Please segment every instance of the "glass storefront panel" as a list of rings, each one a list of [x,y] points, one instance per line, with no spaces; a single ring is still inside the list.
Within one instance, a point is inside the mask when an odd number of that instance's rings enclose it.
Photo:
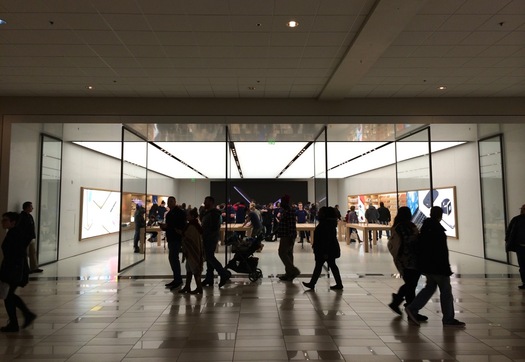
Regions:
[[[432,189],[432,179],[430,149],[430,128],[428,127],[396,141],[396,177],[398,197],[398,206],[407,206],[411,209],[412,215],[412,221],[420,228],[425,218],[430,215],[430,210],[436,197],[435,192],[430,192]]]
[[[119,272],[144,260],[145,258],[145,232],[147,188],[147,161],[148,143],[143,139],[123,127],[122,132],[121,185],[121,204],[119,248]]]
[[[502,151],[502,137],[499,135],[478,141],[481,191],[481,197],[483,221],[483,229],[484,249],[486,258],[503,262],[508,262],[508,255],[505,251],[505,238],[506,216],[505,196]]]
[[[41,154],[40,189],[40,199],[38,203],[39,213],[38,225],[37,248],[38,260],[40,264],[44,264],[58,261],[59,230],[60,226],[60,206],[61,184],[62,162],[62,141],[56,138],[45,135],[41,135],[41,142],[42,149]]]
[[[315,203],[318,209],[324,206],[329,206],[328,194],[327,163],[328,154],[327,153],[327,131],[325,126],[321,132],[320,132],[313,145],[314,149],[314,181]]]

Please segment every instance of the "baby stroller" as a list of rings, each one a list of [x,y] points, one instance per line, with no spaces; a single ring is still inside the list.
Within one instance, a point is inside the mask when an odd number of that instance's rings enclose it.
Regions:
[[[254,282],[263,277],[262,271],[257,267],[259,258],[252,256],[261,246],[261,242],[264,236],[261,234],[254,238],[240,238],[236,233],[227,239],[226,245],[231,245],[234,256],[225,267],[238,273],[247,273],[250,281]]]

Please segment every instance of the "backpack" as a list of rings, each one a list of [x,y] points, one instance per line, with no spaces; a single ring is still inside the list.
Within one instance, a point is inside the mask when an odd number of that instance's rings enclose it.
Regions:
[[[389,251],[393,258],[393,260],[397,270],[399,271],[402,276],[404,269],[400,261],[399,257],[398,257],[401,250],[401,246],[402,242],[401,237],[397,232],[395,228],[391,228],[391,235],[388,241],[387,246]]]
[[[397,232],[395,228],[391,228],[391,235],[387,243],[387,246],[390,253],[394,259],[394,260],[398,258],[399,252],[401,248],[401,238],[399,234]]]

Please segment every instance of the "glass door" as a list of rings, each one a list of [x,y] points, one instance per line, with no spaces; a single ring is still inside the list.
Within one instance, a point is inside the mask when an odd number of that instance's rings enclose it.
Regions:
[[[121,214],[119,244],[119,272],[140,262],[144,261],[145,257],[145,232],[147,183],[147,160],[148,142],[123,126],[122,132],[121,177]]]
[[[328,174],[327,169],[327,130],[325,125],[322,130],[316,138],[313,145],[314,149],[314,179],[315,203],[318,211],[322,206],[329,206],[328,193],[328,182],[327,178]]]
[[[507,224],[506,219],[505,185],[502,153],[502,135],[495,136],[483,139],[478,142],[482,209],[483,231],[484,246],[485,258],[502,262],[508,262],[508,254],[505,250],[505,229]]]
[[[58,261],[59,230],[60,220],[61,169],[62,165],[62,140],[45,135],[41,135],[41,160],[39,201],[37,205],[39,209],[37,247],[37,252],[39,264],[44,264]]]
[[[430,217],[430,210],[436,197],[435,192],[430,192],[433,188],[432,181],[430,127],[426,128],[406,136],[396,141],[396,178],[398,198],[398,207],[403,206],[407,206],[411,209],[412,215],[412,221],[420,228],[425,218]]]

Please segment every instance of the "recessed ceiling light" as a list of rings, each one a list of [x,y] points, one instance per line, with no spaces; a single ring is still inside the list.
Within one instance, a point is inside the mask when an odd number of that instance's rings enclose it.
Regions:
[[[248,89],[250,90],[254,90],[257,89],[253,86],[249,86]]]
[[[89,85],[85,87],[89,90],[93,90],[95,88],[91,85]]]
[[[4,20],[2,19],[1,19],[0,20],[0,25],[4,25],[8,23]]]
[[[297,27],[300,24],[297,22],[298,21],[292,20],[290,21],[286,24],[288,27],[293,28]]]
[[[438,89],[441,90],[445,90],[448,88],[445,86],[439,86]]]

